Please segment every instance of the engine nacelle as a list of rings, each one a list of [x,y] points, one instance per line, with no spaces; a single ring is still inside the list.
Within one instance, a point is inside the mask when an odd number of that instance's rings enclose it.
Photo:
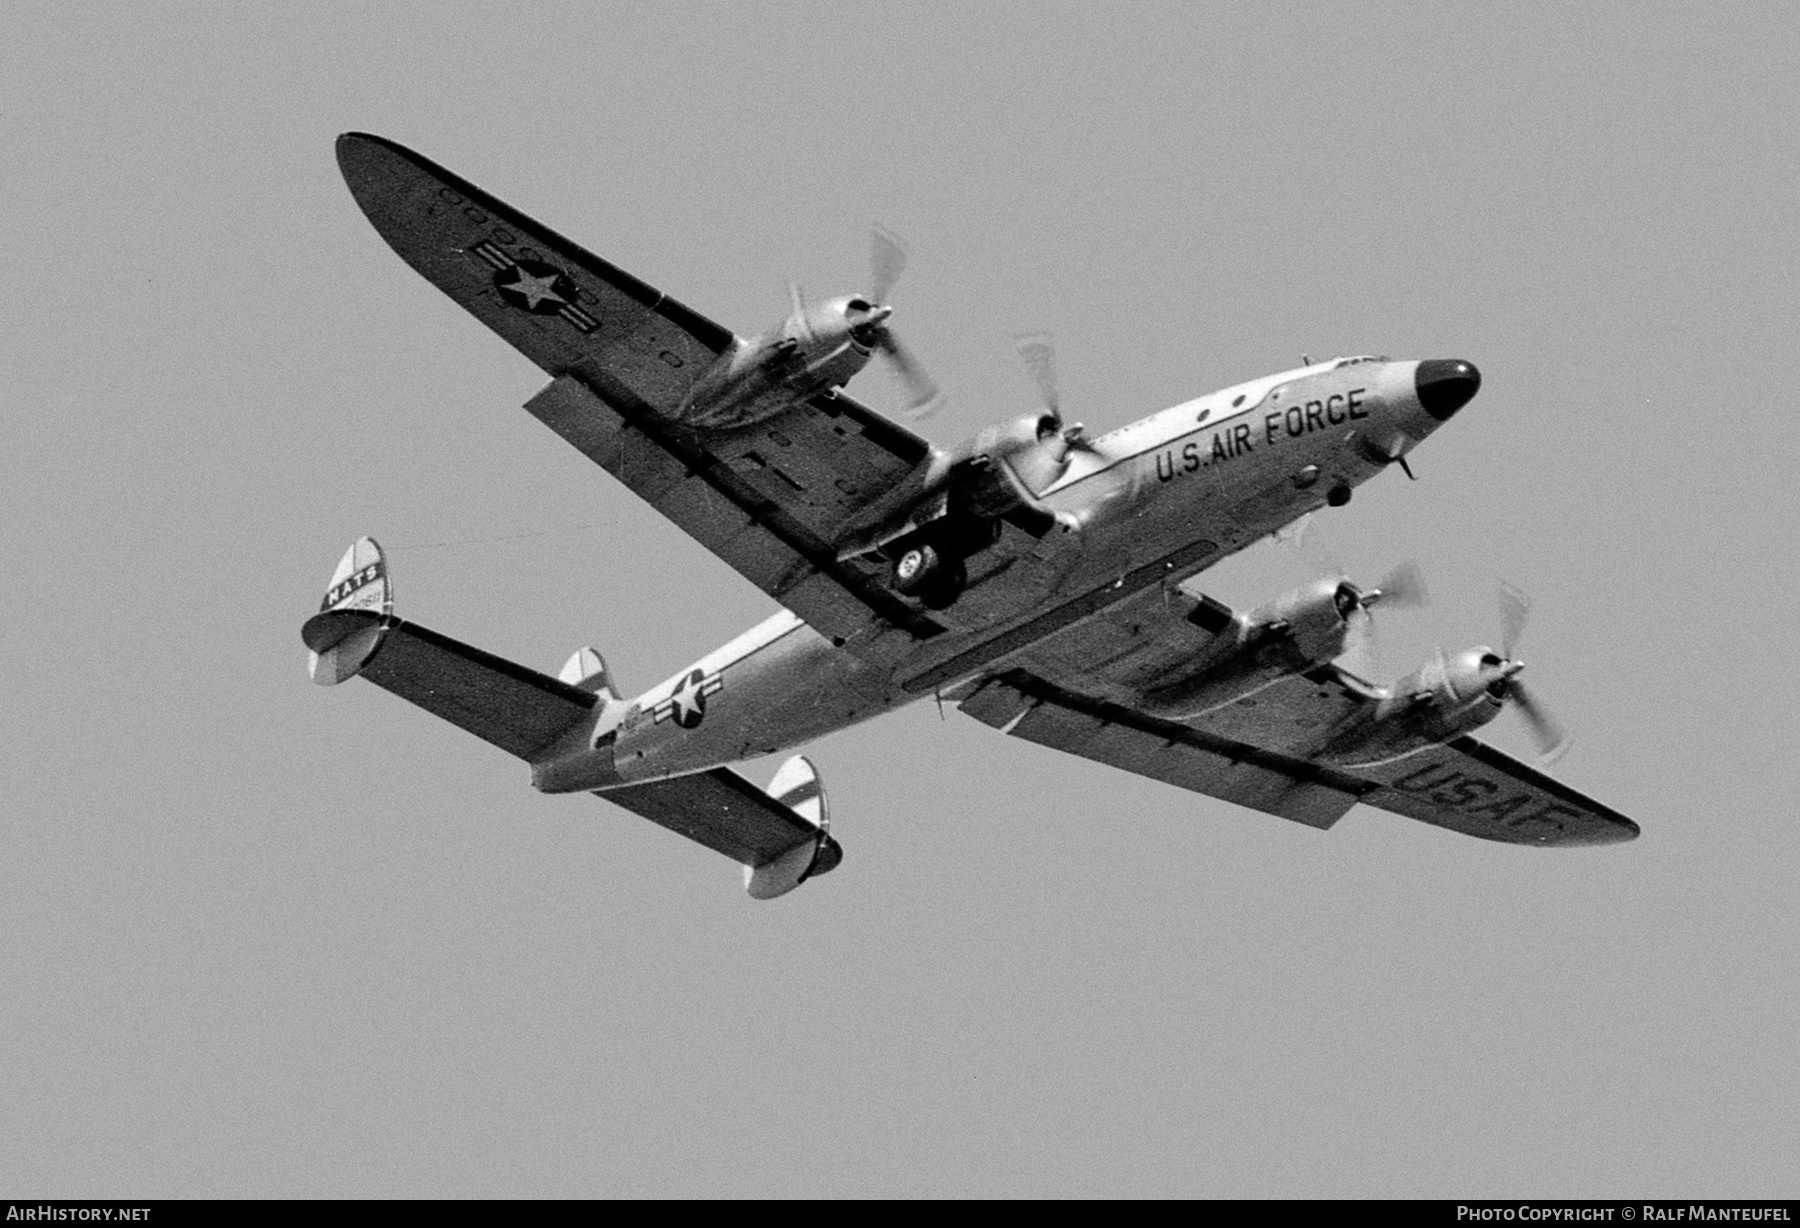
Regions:
[[[1389,695],[1378,702],[1371,720],[1348,734],[1320,758],[1346,766],[1368,766],[1386,762],[1470,732],[1494,719],[1505,706],[1510,680],[1518,668],[1488,647],[1476,647],[1450,657],[1438,656],[1388,689]]]
[[[983,519],[995,519],[1022,508],[1041,511],[1037,496],[1067,471],[1072,444],[1063,437],[1061,420],[1051,413],[1027,416],[988,428],[951,452],[952,467],[948,475],[950,510]]]
[[[790,408],[794,400],[844,385],[867,365],[877,345],[879,328],[892,309],[874,306],[860,296],[844,296],[813,305],[802,305],[778,327],[757,337],[739,341],[702,374],[676,412],[682,423],[704,429],[733,429],[747,426]]]
[[[993,539],[997,519],[1023,510],[1047,530],[1056,518],[1036,497],[1067,470],[1072,447],[1056,414],[1026,415],[991,427],[947,450],[935,451],[912,479],[897,488],[838,541],[839,558],[848,558],[878,548],[889,551],[902,549],[921,532],[954,549],[970,550]]]
[[[1219,625],[1213,642],[1188,677],[1148,693],[1143,701],[1146,712],[1176,720],[1189,720],[1253,694],[1285,678],[1329,661],[1344,653],[1350,618],[1363,605],[1364,594],[1346,580],[1322,579]]]

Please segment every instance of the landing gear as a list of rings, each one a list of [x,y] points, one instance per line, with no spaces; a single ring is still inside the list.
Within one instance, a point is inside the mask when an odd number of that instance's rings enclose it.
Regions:
[[[915,597],[929,609],[943,609],[953,604],[968,582],[966,568],[962,558],[944,555],[936,545],[921,543],[905,549],[893,563],[893,586],[898,592]]]

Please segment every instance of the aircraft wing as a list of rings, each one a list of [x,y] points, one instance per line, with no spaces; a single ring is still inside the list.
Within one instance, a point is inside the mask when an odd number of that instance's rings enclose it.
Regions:
[[[839,392],[799,400],[787,411],[743,430],[700,432],[677,423],[673,414],[695,382],[736,340],[729,331],[410,150],[369,134],[344,134],[338,141],[338,161],[353,195],[377,230],[408,264],[555,378],[526,408],[731,565],[819,630],[867,657],[893,655],[943,628],[887,591],[877,570],[838,560],[835,541],[867,508],[919,476],[932,451],[925,440]]]
[[[1578,845],[1611,843],[1635,838],[1639,830],[1628,818],[1466,735],[1375,768],[1346,769],[1314,762],[1291,752],[1242,740],[1246,727],[1220,732],[1154,718],[1119,704],[1075,694],[1020,669],[984,681],[961,700],[960,709],[1014,736],[1310,826],[1328,828],[1359,802],[1484,839],[1530,845]],[[1326,667],[1257,694],[1258,727],[1264,731],[1327,719],[1346,702],[1344,690],[1331,685],[1335,670]]]

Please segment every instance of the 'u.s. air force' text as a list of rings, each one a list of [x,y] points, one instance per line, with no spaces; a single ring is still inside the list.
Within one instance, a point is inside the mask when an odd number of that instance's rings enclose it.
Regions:
[[[1369,411],[1363,406],[1367,388],[1355,388],[1346,393],[1334,393],[1324,398],[1297,402],[1283,410],[1270,410],[1263,415],[1261,442],[1253,438],[1256,432],[1250,423],[1241,423],[1215,430],[1210,439],[1210,448],[1204,452],[1198,440],[1188,442],[1178,453],[1172,448],[1159,453],[1156,459],[1157,475],[1162,482],[1170,481],[1180,472],[1188,473],[1253,452],[1259,442],[1264,446],[1272,446],[1285,439],[1302,437],[1346,423],[1366,419]]]

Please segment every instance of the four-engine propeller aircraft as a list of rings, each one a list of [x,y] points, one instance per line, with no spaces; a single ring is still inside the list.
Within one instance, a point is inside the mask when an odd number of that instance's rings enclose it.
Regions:
[[[540,791],[592,791],[740,861],[752,896],[772,898],[839,863],[817,774],[802,756],[787,760],[765,792],[724,765],[790,748],[917,699],[936,696],[1002,732],[1300,823],[1327,829],[1358,802],[1486,839],[1529,845],[1590,845],[1633,839],[1632,821],[1468,735],[1513,703],[1547,744],[1559,735],[1521,688],[1510,647],[1441,655],[1390,687],[1376,686],[1332,663],[1381,593],[1330,577],[1245,613],[1180,586],[1206,567],[1351,492],[1405,456],[1476,395],[1480,374],[1464,360],[1353,358],[1314,363],[1222,389],[1092,439],[1061,419],[1045,340],[1021,343],[1046,407],[943,450],[851,398],[842,387],[879,352],[892,360],[915,409],[928,410],[941,395],[891,330],[888,297],[904,253],[878,232],[872,292],[808,305],[796,290],[792,316],[764,335],[744,340],[409,150],[375,136],[345,134],[337,157],[356,201],[399,256],[552,376],[525,408],[780,603],[784,610],[638,697],[625,699],[593,649],[578,650],[554,679],[394,617],[387,563],[370,538],[353,544],[303,634],[319,684],[362,676],[525,760]]]

